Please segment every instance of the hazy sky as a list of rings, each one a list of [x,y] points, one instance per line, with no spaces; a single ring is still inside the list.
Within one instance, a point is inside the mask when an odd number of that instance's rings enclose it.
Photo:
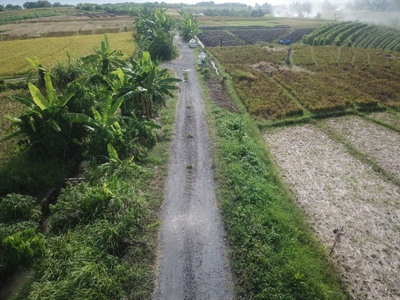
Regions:
[[[75,5],[79,3],[99,3],[97,4],[113,3],[136,2],[136,3],[147,2],[154,2],[156,1],[144,0],[129,1],[125,0],[48,0],[50,3],[59,2],[63,4],[70,4]],[[273,5],[286,4],[290,4],[299,0],[264,0],[260,1],[254,0],[211,0],[215,3],[219,3],[234,2],[242,3],[253,6],[255,3],[262,4],[267,2]],[[0,5],[5,5],[10,4],[23,6],[22,5],[27,2],[35,2],[38,0],[0,0]],[[203,1],[211,1],[209,0],[158,0],[158,2],[175,3],[181,3],[194,4]],[[305,0],[300,2],[307,1]]]

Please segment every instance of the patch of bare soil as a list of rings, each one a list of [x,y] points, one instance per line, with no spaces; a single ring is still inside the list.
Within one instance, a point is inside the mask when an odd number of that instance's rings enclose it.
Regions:
[[[302,126],[281,128],[267,132],[265,137],[277,165],[281,171],[284,179],[292,190],[296,201],[309,217],[310,223],[317,236],[324,244],[328,253],[332,251],[332,258],[343,281],[353,299],[400,299],[400,187],[383,179],[369,167],[350,155],[343,145],[332,140],[315,126],[304,125]]]
[[[207,87],[210,92],[210,97],[213,102],[219,107],[224,108],[231,112],[237,112],[236,108],[234,104],[229,96],[225,86],[220,82],[219,78],[214,76],[206,80]]]
[[[392,113],[382,112],[377,112],[369,114],[369,117],[380,121],[393,126],[399,129],[400,131],[400,113],[390,114]]]
[[[352,116],[325,120],[325,124],[332,128],[358,150],[374,160],[379,165],[394,175],[400,181],[400,134],[396,132],[365,120],[359,117]]]

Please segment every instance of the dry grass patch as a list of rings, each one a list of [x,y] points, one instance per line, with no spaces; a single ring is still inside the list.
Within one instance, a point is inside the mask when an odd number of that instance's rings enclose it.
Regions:
[[[274,158],[286,182],[291,188],[298,204],[304,209],[317,236],[325,244],[328,254],[336,241],[336,245],[332,253],[332,257],[351,296],[355,299],[400,299],[400,237],[398,233],[400,229],[400,190],[398,186],[381,178],[368,166],[351,156],[343,145],[332,140],[317,128],[311,125],[283,128],[267,132],[265,136]],[[338,235],[340,231],[344,233],[339,239]]]

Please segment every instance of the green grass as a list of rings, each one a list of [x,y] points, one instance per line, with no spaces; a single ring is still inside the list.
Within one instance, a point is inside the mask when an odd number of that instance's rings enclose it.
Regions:
[[[234,274],[237,299],[349,299],[335,273],[327,252],[315,238],[303,214],[295,204],[272,161],[267,148],[254,122],[243,109],[236,95],[234,95],[234,101],[241,110],[241,114],[234,114],[208,103],[207,111],[210,126],[215,128],[211,132],[215,154],[214,160],[219,184],[217,195],[221,208],[230,248],[230,262]],[[228,84],[232,92],[232,85]]]

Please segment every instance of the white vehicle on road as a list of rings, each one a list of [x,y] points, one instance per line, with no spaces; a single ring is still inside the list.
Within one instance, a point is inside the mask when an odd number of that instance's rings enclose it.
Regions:
[[[197,43],[195,39],[191,39],[189,42],[189,47],[192,48],[196,48],[197,47]]]

